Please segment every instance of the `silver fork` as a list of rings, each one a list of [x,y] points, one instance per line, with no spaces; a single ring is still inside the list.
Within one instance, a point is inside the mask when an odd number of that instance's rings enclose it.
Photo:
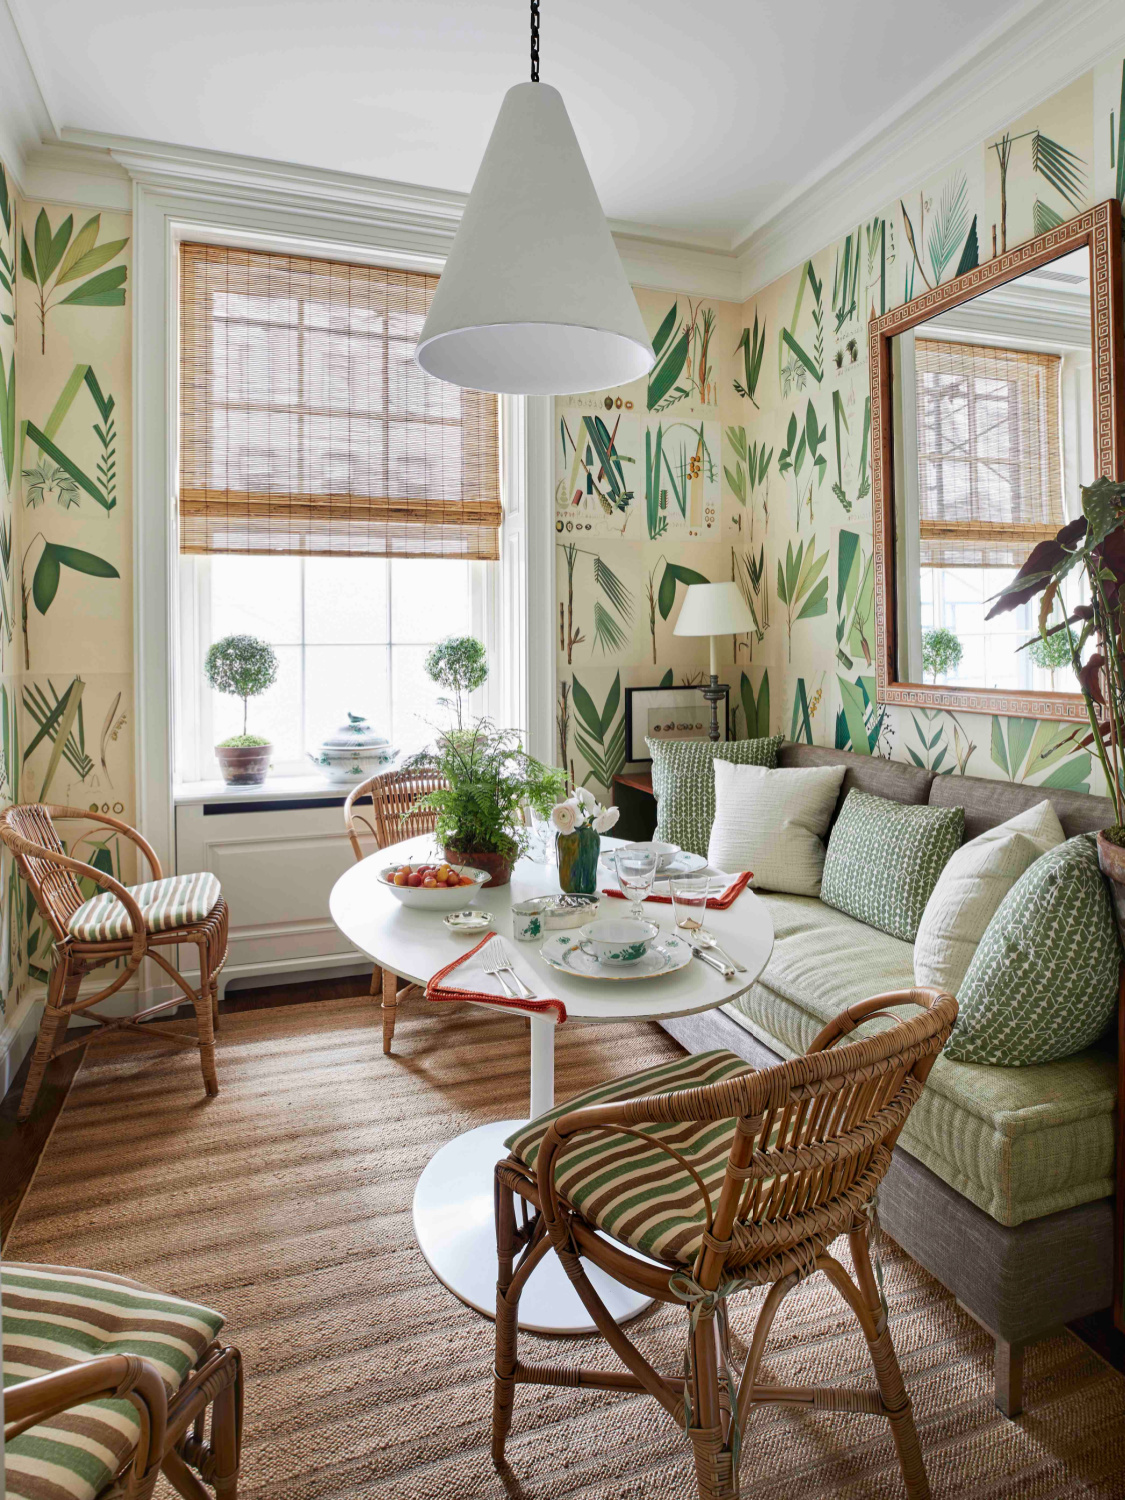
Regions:
[[[482,952],[482,959],[485,971],[489,975],[497,978],[511,998],[532,999],[534,996],[513,969],[499,938],[494,938]],[[511,976],[512,986],[505,977],[505,973]]]

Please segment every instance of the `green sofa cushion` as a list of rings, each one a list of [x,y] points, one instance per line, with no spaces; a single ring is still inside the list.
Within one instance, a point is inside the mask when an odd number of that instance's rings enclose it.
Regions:
[[[727,742],[646,740],[652,759],[653,792],[657,802],[657,825],[654,838],[674,843],[683,849],[706,858],[716,807],[714,760],[720,759],[737,764],[775,768],[782,735]]]
[[[1061,1061],[1021,1069],[965,1064],[943,1054],[937,1058],[925,1089],[899,1140],[903,1148],[991,1217],[1008,1226],[1111,1195],[1113,1186],[1116,1063],[1110,1051],[1095,1047]],[[765,972],[748,993],[724,1009],[764,1044],[787,1059],[804,1052],[825,1023],[847,1005],[883,991],[913,987],[913,946],[875,930],[809,897],[764,894],[758,897],[769,910],[775,929],[775,948]],[[867,1024],[874,1029],[890,1023],[876,1020]]]
[[[947,861],[962,842],[964,827],[963,809],[910,805],[853,790],[848,793],[831,834],[825,860],[820,897],[823,902],[891,936],[913,942],[925,908]]]
[[[1063,1059],[1086,1048],[1100,1037],[1116,1013],[1120,949],[1108,885],[1100,873],[1094,837],[1082,833],[1044,854],[1027,869],[1004,898],[987,927],[958,992],[959,1016],[945,1052],[961,1062],[1023,1067]]]

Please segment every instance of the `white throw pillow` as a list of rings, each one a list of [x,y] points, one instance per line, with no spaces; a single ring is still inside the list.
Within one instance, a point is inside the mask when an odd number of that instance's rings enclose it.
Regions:
[[[752,888],[810,896],[819,895],[825,856],[824,840],[847,768],[843,766],[791,769],[773,769],[715,761],[716,810],[708,850],[709,865],[728,872],[753,871]]]
[[[914,970],[916,984],[935,986],[956,996],[988,925],[1010,889],[1039,857],[1065,841],[1065,834],[1050,802],[1046,800],[961,846],[945,866],[925,908],[914,942]]]

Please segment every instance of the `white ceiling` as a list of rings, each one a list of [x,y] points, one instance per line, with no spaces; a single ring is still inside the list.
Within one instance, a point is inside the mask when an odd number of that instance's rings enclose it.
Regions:
[[[453,190],[469,190],[504,89],[528,76],[528,5],[519,0],[116,0],[8,0],[55,129],[94,131],[243,154]],[[937,7],[905,0],[542,0],[542,79],[561,88],[607,214],[614,219],[704,235],[725,246],[736,244],[833,159],[841,158],[1030,7],[1029,0],[945,0]]]

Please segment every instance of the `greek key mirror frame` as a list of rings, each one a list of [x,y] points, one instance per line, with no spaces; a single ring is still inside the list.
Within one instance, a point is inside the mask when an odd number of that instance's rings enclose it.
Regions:
[[[1121,205],[1111,199],[869,322],[869,363],[871,410],[871,452],[875,577],[876,674],[878,702],[1062,720],[1086,718],[1081,694],[1004,690],[897,681],[894,475],[892,403],[892,338],[961,303],[1085,245],[1091,250],[1091,307],[1096,475],[1125,480],[1125,337],[1122,276]]]

